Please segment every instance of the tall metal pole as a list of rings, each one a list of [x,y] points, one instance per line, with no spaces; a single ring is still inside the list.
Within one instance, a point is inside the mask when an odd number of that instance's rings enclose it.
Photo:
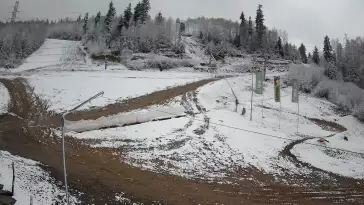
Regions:
[[[251,96],[251,108],[250,117],[250,121],[252,121],[252,117],[253,107],[253,103],[252,105],[253,101],[253,93],[254,87],[253,82],[254,74],[252,70],[252,84],[251,91],[252,89]]]
[[[279,121],[279,130],[281,127],[281,117],[282,109],[281,102],[281,98],[280,101],[280,108]]]
[[[66,197],[67,205],[69,205],[69,194],[68,190],[67,173],[66,165],[65,142],[64,136],[65,132],[65,117],[69,114],[73,112],[87,103],[96,98],[104,94],[103,90],[102,92],[99,93],[88,99],[69,111],[65,113],[61,116],[62,142],[62,154],[63,162],[64,180],[66,192]]]
[[[16,19],[16,14],[18,13],[19,1],[16,1],[15,4],[12,14],[11,21],[11,23],[14,23]]]
[[[300,112],[299,99],[298,100],[298,118],[297,129],[297,133],[299,133],[299,129],[300,117]]]
[[[66,192],[66,199],[67,205],[69,204],[68,188],[67,175],[66,167],[65,150],[65,142],[64,138],[65,128],[65,115],[62,115],[61,121],[62,131],[62,153],[63,163],[64,179],[65,186]]]

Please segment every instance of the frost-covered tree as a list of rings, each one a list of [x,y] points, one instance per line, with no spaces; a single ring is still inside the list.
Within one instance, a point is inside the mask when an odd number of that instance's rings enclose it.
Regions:
[[[240,16],[240,20],[241,20],[239,28],[239,35],[240,45],[243,45],[245,47],[247,46],[248,38],[248,30],[246,20],[244,14],[244,12],[242,12]]]
[[[132,11],[132,7],[130,2],[128,6],[124,12],[124,25],[127,30],[129,28],[131,19],[133,14]]]
[[[106,31],[110,33],[112,29],[112,22],[115,17],[116,13],[116,11],[114,5],[112,1],[110,1],[109,5],[109,9],[106,15],[104,23]]]
[[[299,48],[299,52],[301,59],[302,63],[308,64],[307,63],[308,61],[306,52],[306,48],[302,42]]]
[[[326,35],[324,39],[324,44],[323,51],[324,59],[328,62],[332,61],[333,53],[332,53],[333,51],[331,46],[329,37]]]
[[[119,35],[121,34],[123,26],[124,26],[124,21],[123,16],[120,16],[117,27],[117,31]]]
[[[81,22],[81,15],[79,15],[77,19],[77,22]]]
[[[308,63],[311,64],[312,62],[312,56],[310,52],[308,54]]]
[[[84,22],[83,27],[83,31],[85,35],[88,30],[88,15],[90,14],[86,13],[83,20]]]
[[[142,4],[141,2],[142,7],[142,11],[140,17],[141,23],[144,24],[148,17],[150,9],[151,9],[150,1],[148,0],[142,0]]]
[[[40,47],[43,43],[46,37],[48,25],[45,21],[37,20],[28,21],[18,22],[12,24],[8,23],[0,24],[0,67],[11,68],[15,67],[21,64],[22,59],[26,58]]]
[[[96,27],[97,27],[101,19],[101,12],[99,11],[96,15],[95,19],[94,20],[95,25],[94,23],[96,29]]]
[[[143,12],[144,7],[143,9],[143,4],[139,2],[138,2],[136,6],[134,8],[134,13],[133,17],[134,23],[136,26],[139,20],[141,23],[141,18],[143,14],[144,10]]]
[[[161,12],[159,12],[156,16],[155,21],[157,25],[162,25],[164,22],[164,18]]]
[[[320,59],[318,50],[316,46],[315,47],[313,51],[312,59],[315,64],[320,65]]]
[[[289,45],[290,44],[286,43],[284,45],[283,51],[284,49],[284,54],[286,57],[290,57],[291,56],[290,52]]]
[[[337,58],[336,56],[338,62],[341,63],[342,63],[344,58],[343,53],[344,55],[343,50],[343,46],[339,41],[336,47],[336,54]]]
[[[282,41],[280,37],[279,36],[275,47],[276,53],[280,55],[282,57],[284,57],[284,52],[282,44]]]
[[[186,28],[186,26],[184,22],[182,22],[181,21],[180,26],[179,32],[182,34],[185,32]]]
[[[253,43],[252,45],[253,37],[253,31],[254,33],[252,18],[251,20],[251,16],[249,16],[248,25],[248,32],[249,46],[250,50],[254,49],[252,47]]]
[[[256,30],[257,36],[256,34],[257,48],[262,50],[264,41],[264,36],[266,29],[266,28],[264,24],[264,15],[262,9],[262,5],[259,4],[258,7],[256,14],[255,22],[256,26]]]

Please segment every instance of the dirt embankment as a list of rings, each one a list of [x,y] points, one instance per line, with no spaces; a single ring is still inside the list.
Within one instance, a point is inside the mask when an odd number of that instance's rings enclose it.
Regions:
[[[323,198],[313,202],[311,196],[322,196],[322,194],[296,192],[299,190],[304,191],[304,189],[285,186],[268,185],[264,187],[259,186],[250,187],[243,183],[233,185],[212,183],[188,180],[181,177],[158,174],[130,166],[122,162],[123,149],[91,148],[85,145],[82,141],[71,138],[66,138],[67,163],[68,167],[68,178],[71,190],[77,190],[85,194],[80,196],[84,204],[120,204],[115,199],[115,194],[123,192],[129,198],[145,204],[151,204],[158,201],[164,204],[253,204],[280,204],[284,203],[307,204],[332,204],[335,200]],[[59,181],[63,181],[63,177],[60,139],[56,137],[50,128],[54,126],[50,120],[48,125],[47,120],[52,114],[47,112],[42,101],[31,93],[25,81],[20,79],[10,80],[0,79],[3,84],[8,88],[11,96],[10,112],[19,116],[5,115],[0,117],[0,149],[5,150],[17,155],[35,160],[43,163],[53,176]],[[170,96],[176,96],[184,92],[182,89],[179,93],[166,93],[150,98],[150,102],[145,102],[140,99],[133,99],[129,101],[139,105],[130,104],[128,109],[150,105],[156,102],[160,102],[159,97],[166,99]],[[81,118],[92,119],[102,115],[108,115],[121,108],[114,105],[116,109],[93,111],[76,113],[73,117],[77,119]],[[191,85],[191,89],[197,88],[199,84]]]

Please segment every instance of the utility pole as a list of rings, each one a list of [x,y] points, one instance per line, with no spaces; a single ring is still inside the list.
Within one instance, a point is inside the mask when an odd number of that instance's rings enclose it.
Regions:
[[[14,5],[11,19],[11,23],[14,23],[16,19],[16,15],[19,11],[18,12],[19,5],[19,1],[16,1],[15,3],[15,7]]]
[[[79,108],[81,107],[92,100],[99,97],[105,93],[103,91],[83,102],[74,108],[64,113],[61,117],[62,143],[62,153],[63,163],[64,179],[66,195],[66,204],[69,205],[69,196],[68,187],[67,176],[66,165],[65,146],[65,130],[66,132],[65,123],[66,119],[65,118],[67,115],[75,111]]]

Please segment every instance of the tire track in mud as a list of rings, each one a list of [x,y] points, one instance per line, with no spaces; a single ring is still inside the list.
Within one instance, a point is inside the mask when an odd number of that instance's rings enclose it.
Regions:
[[[212,79],[207,79],[184,85],[175,87],[165,90],[159,91],[149,94],[135,98],[125,100],[121,102],[108,105],[104,107],[98,108],[92,110],[76,112],[67,116],[70,121],[74,121],[83,119],[84,120],[94,120],[99,118],[117,114],[122,112],[126,112],[155,105],[162,104],[174,98],[195,90],[200,87],[211,82],[218,80],[220,78],[210,78]]]
[[[279,155],[289,159],[296,167],[301,168],[306,168],[310,171],[309,175],[299,176],[295,176],[296,179],[299,178],[303,179],[306,183],[316,184],[321,183],[321,189],[329,191],[326,193],[319,193],[322,191],[318,191],[304,192],[307,194],[308,198],[315,199],[325,198],[329,199],[336,200],[342,199],[341,203],[347,203],[351,201],[360,201],[364,204],[364,188],[357,184],[358,181],[364,182],[363,180],[359,180],[352,178],[347,177],[328,171],[321,169],[310,164],[310,163],[299,160],[291,151],[295,146],[304,143],[308,140],[316,139],[319,137],[310,137],[306,136],[305,138],[294,141],[285,146]],[[325,138],[336,136],[334,134]],[[300,194],[299,192],[297,193],[291,193],[294,194]],[[332,185],[333,181],[336,185]],[[325,176],[321,175],[325,173]]]
[[[281,187],[268,193],[259,186],[251,187],[244,185],[231,185],[189,180],[179,177],[145,171],[122,162],[119,156],[123,153],[123,149],[101,148],[92,148],[88,146],[81,140],[66,137],[66,144],[69,186],[71,190],[76,190],[83,193],[80,198],[84,204],[121,204],[115,200],[115,195],[125,191],[125,197],[133,200],[124,204],[132,204],[132,202],[140,202],[146,204],[174,204],[178,205],[193,204],[281,204],[285,202],[293,202],[297,204],[312,204],[313,200],[307,200],[311,195],[303,192],[292,194],[291,187]],[[0,116],[0,149],[22,157],[33,159],[42,163],[56,180],[63,181],[61,141],[50,129],[55,127],[53,120],[59,120],[59,116],[55,116],[46,111],[40,98],[33,96],[26,84],[20,79],[8,80],[0,79],[9,91],[11,98],[9,111],[20,117],[7,114]],[[314,200],[314,204],[332,204],[334,200],[329,198]]]

